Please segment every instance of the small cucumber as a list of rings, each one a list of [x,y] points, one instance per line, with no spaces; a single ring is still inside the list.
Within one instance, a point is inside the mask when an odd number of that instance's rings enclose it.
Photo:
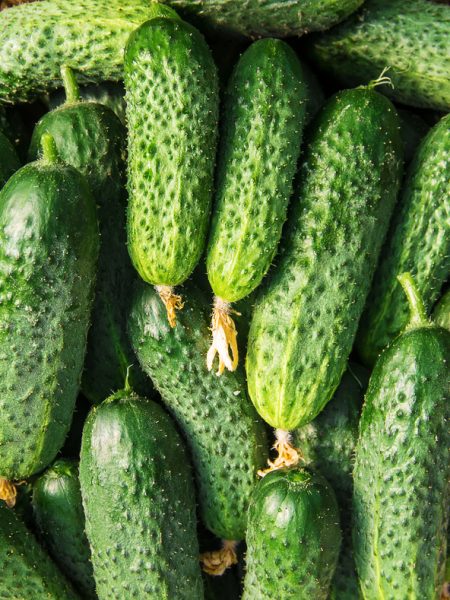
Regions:
[[[200,512],[205,525],[219,537],[229,540],[242,540],[245,535],[249,496],[256,482],[257,470],[264,465],[267,454],[267,444],[265,428],[247,397],[244,374],[240,369],[221,378],[208,372],[204,359],[209,340],[208,317],[209,310],[206,299],[192,287],[186,290],[186,308],[181,314],[174,330],[169,326],[162,304],[153,288],[142,284],[136,292],[129,327],[132,342],[143,368],[149,375],[184,434],[192,455],[199,491]]]
[[[77,170],[59,161],[53,139],[47,134],[42,137],[43,158],[22,168],[13,175],[0,193],[0,379],[1,383],[0,406],[0,480],[3,498],[13,503],[4,480],[22,480],[38,472],[52,462],[63,443],[70,426],[81,375],[92,302],[99,240],[95,204],[85,179]]]
[[[84,427],[80,464],[80,481],[86,520],[86,531],[91,547],[98,600],[154,598],[160,600],[203,600],[203,585],[198,559],[194,486],[186,451],[172,421],[160,406],[126,390],[117,393],[92,410]]]
[[[434,310],[433,315],[433,319],[436,324],[450,331],[450,290],[448,290],[442,297],[439,301]]]
[[[246,558],[247,568],[244,583],[243,600],[326,600],[339,553],[341,536],[337,503],[332,488],[322,476],[302,467],[292,467],[271,472],[260,481],[254,490],[249,508]]]
[[[128,186],[130,198],[128,208],[128,245],[133,264],[144,281],[155,285],[167,307],[169,322],[174,326],[176,309],[182,307],[181,298],[172,293],[172,288],[186,280],[194,269],[204,249],[211,203],[218,119],[218,83],[216,69],[209,49],[200,33],[193,27],[179,20],[159,18],[145,23],[130,36],[125,53],[125,78],[128,130]]]
[[[225,98],[223,132],[219,152],[216,183],[216,195],[206,260],[209,283],[215,295],[212,328],[213,343],[208,354],[208,369],[212,368],[215,355],[219,354],[219,375],[226,368],[233,371],[238,363],[235,327],[230,312],[230,304],[248,296],[260,283],[269,268],[277,249],[290,198],[300,150],[306,102],[306,88],[301,65],[294,51],[285,42],[275,39],[258,40],[248,48],[237,64],[229,82]]]
[[[85,101],[98,103],[108,107],[113,111],[123,124],[125,124],[125,90],[122,82],[104,82],[100,84],[93,84],[80,87],[80,98]],[[54,110],[63,104],[66,100],[66,93],[63,88],[51,94],[48,102],[50,110]]]
[[[85,598],[96,598],[92,567],[90,560],[90,551],[88,542],[85,532],[85,520],[78,476],[78,462],[73,460],[62,459],[57,461],[36,480],[33,487],[33,508],[35,519],[43,539],[50,554],[65,575],[70,579]]]
[[[16,152],[13,146],[7,137],[0,131],[0,189],[4,185],[11,175],[21,167],[20,162]]]
[[[368,86],[341,92],[328,100],[311,125],[305,159],[301,168],[299,188],[295,196],[282,249],[276,265],[263,284],[256,303],[250,329],[247,358],[247,375],[250,396],[260,415],[273,427],[284,430],[291,430],[312,420],[330,400],[342,376],[352,346],[358,323],[394,205],[401,173],[401,144],[398,119],[391,102]]]
[[[423,600],[434,600],[439,597],[444,575],[449,496],[450,464],[448,460],[450,407],[449,387],[450,333],[426,320],[425,308],[410,274],[403,274],[400,278],[411,306],[411,319],[405,330],[381,355],[371,375],[362,414],[354,468],[353,535],[356,563],[364,600],[387,598],[415,598]]]
[[[0,588],[0,598],[7,600],[80,600],[79,596],[75,593],[68,582],[15,513],[0,503],[0,563],[1,567]]]
[[[431,129],[420,145],[407,173],[398,207],[395,212],[360,324],[356,344],[361,360],[370,367],[374,364],[379,354],[402,330],[408,319],[408,303],[397,280],[398,274],[407,271],[412,273],[427,308],[430,309],[438,297],[443,284],[450,274],[450,180],[448,176],[450,164],[450,114]]]

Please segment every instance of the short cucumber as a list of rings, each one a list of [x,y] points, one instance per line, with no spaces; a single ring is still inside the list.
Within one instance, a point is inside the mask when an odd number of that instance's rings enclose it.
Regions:
[[[85,522],[78,476],[78,464],[76,460],[60,459],[45,471],[35,482],[33,486],[33,509],[37,525],[50,554],[62,571],[83,594],[84,598],[96,598],[92,567],[90,560],[90,552],[89,545],[85,532]]]
[[[93,84],[80,87],[80,97],[85,101],[98,103],[106,106],[113,111],[123,124],[125,124],[125,101],[124,97],[125,93],[124,87],[122,82],[103,82],[99,84]],[[52,111],[62,105],[66,99],[66,94],[64,89],[56,91],[50,95],[49,102],[49,107]]]
[[[120,391],[93,409],[87,420],[84,430],[80,462],[80,482],[86,518],[86,531],[91,547],[98,600],[154,598],[160,600],[202,600],[203,586],[198,558],[194,486],[186,451],[173,423],[161,407],[128,391]]]
[[[130,2],[114,0],[43,0],[39,2],[22,4],[0,13],[0,101],[13,102],[26,101],[42,93],[61,87],[62,83],[60,73],[61,66],[66,64],[80,72],[80,80],[83,84],[108,80],[120,81],[123,77],[123,50],[131,32],[146,21],[157,16],[177,17],[171,8],[146,0],[134,0]]]
[[[59,161],[53,139],[49,134],[42,137],[44,153],[41,160],[28,164],[13,175],[0,193],[0,379],[1,383],[0,406],[0,481],[26,479],[44,468],[56,457],[70,426],[81,375],[92,302],[99,241],[95,204],[85,179],[77,170]]]
[[[0,597],[9,600],[41,599],[54,600],[80,600],[68,582],[15,513],[0,503],[0,563],[1,567],[0,588]]]
[[[7,137],[0,131],[0,189],[14,172],[20,168],[20,162],[16,152],[13,146]]]
[[[144,281],[156,285],[166,305],[171,326],[175,324],[175,309],[180,307],[180,298],[172,294],[172,287],[182,283],[192,273],[204,249],[211,203],[218,120],[218,85],[216,69],[209,49],[201,34],[193,27],[181,21],[161,18],[146,22],[130,36],[125,53],[125,78],[128,130],[128,187],[130,197],[128,207],[128,247],[134,266]]]
[[[269,275],[258,296],[250,329],[247,358],[247,375],[250,396],[259,413],[271,426],[284,430],[291,430],[312,420],[330,400],[342,376],[353,342],[357,326],[393,208],[401,174],[401,144],[398,118],[390,101],[369,87],[340,92],[328,100],[311,125],[305,159],[301,168],[299,188],[295,195],[286,233],[276,266]]]
[[[433,314],[433,319],[436,324],[450,331],[450,290],[447,291],[441,298],[435,308]]]
[[[243,600],[326,600],[339,553],[341,536],[337,503],[332,488],[323,477],[304,467],[292,467],[273,471],[265,476],[258,484],[253,493],[249,509],[246,558],[247,568],[244,583]]]
[[[241,540],[245,535],[248,503],[250,494],[256,482],[257,470],[263,466],[267,455],[267,442],[264,424],[258,417],[247,395],[244,375],[241,369],[220,378],[208,372],[204,359],[209,340],[209,313],[207,300],[193,287],[186,289],[186,306],[173,330],[166,321],[164,308],[153,288],[142,284],[136,294],[129,324],[131,339],[143,369],[149,374],[167,406],[176,419],[185,436],[192,455],[199,491],[200,512],[205,525],[218,536],[230,540]]]
[[[362,361],[370,367],[374,364],[381,350],[400,333],[408,320],[408,303],[397,280],[399,273],[410,271],[415,279],[422,297],[429,311],[437,298],[443,284],[450,274],[450,238],[448,234],[450,223],[450,181],[448,175],[450,164],[450,115],[447,115],[431,129],[420,145],[407,173],[398,207],[394,215],[361,321],[356,342],[356,346]]]
[[[384,598],[416,598],[431,600],[438,598],[444,575],[449,496],[450,464],[448,460],[450,407],[449,387],[450,333],[427,321],[423,303],[410,274],[404,274],[401,278],[411,306],[411,319],[405,330],[381,355],[371,375],[361,419],[354,471],[353,530],[355,558],[364,600]]]

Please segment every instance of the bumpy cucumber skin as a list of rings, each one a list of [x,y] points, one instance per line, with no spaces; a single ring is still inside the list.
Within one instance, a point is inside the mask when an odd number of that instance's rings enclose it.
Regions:
[[[152,287],[142,285],[137,289],[130,320],[130,334],[133,345],[143,368],[149,375],[183,432],[189,445],[197,477],[201,515],[206,526],[219,537],[231,540],[243,539],[245,535],[248,501],[255,483],[257,470],[263,467],[267,456],[267,442],[264,424],[258,417],[246,393],[245,379],[241,369],[220,378],[207,370],[205,356],[210,342],[208,302],[192,286],[184,292],[185,305],[174,330],[169,326],[164,307]]]
[[[442,3],[426,0],[388,0],[367,0],[360,11],[344,23],[316,38],[312,45],[312,57],[318,65],[331,73],[347,85],[365,84],[371,79],[376,79],[386,66],[390,67],[388,75],[392,80],[393,87],[384,86],[383,92],[399,102],[418,107],[427,107],[446,111],[450,110],[450,84],[448,76],[450,69],[450,39],[448,34],[450,25],[450,7]]]
[[[80,381],[92,302],[99,240],[95,205],[85,178],[73,168],[62,164],[48,164],[38,161],[22,168],[13,175],[0,193],[0,379],[2,386],[0,405],[0,476],[10,480],[24,479],[46,467],[55,457],[69,429]]]
[[[401,174],[401,143],[397,116],[389,100],[374,91],[362,88],[340,92],[327,102],[311,126],[306,156],[301,169],[299,187],[292,206],[286,234],[276,266],[269,275],[258,296],[250,329],[247,358],[248,392],[260,415],[273,427],[291,430],[312,420],[331,398],[343,374],[394,204]]]
[[[374,364],[379,354],[401,331],[407,322],[409,313],[408,303],[396,276],[404,272],[411,272],[426,306],[429,310],[437,298],[443,284],[450,274],[450,237],[448,233],[450,225],[450,184],[448,176],[450,164],[450,114],[431,129],[420,145],[407,173],[399,203],[392,220],[387,238],[360,323],[356,344],[361,360],[370,367]]]
[[[74,592],[70,585],[31,534],[13,511],[0,502],[0,564],[2,568],[2,574],[0,578],[0,597],[9,600],[39,599],[64,600],[80,600],[78,595]]]
[[[66,575],[83,594],[84,598],[96,598],[89,545],[85,532],[85,522],[78,473],[78,465],[77,461],[65,459],[59,459],[37,479],[33,487],[33,508],[36,522],[46,545],[52,557]]]
[[[175,12],[168,7],[142,0],[135,0],[131,3],[125,3],[119,0],[80,0],[74,3],[70,0],[43,0],[39,2],[20,5],[2,12],[0,18],[0,100],[7,102],[26,101],[38,95],[62,86],[60,71],[62,65],[68,65],[77,70],[81,83],[101,82],[107,80],[117,81],[123,79],[123,50],[130,34],[139,25],[152,18],[161,16],[176,17]]]
[[[385,598],[420,598],[425,600],[438,598],[444,572],[450,470],[448,461],[450,405],[448,378],[448,366],[450,362],[450,334],[442,328],[422,327],[401,335],[383,352],[372,373],[361,418],[354,473],[353,522],[353,535],[355,556],[362,592],[366,600]]]
[[[175,286],[181,283],[192,273],[204,248],[211,204],[218,120],[218,85],[216,69],[210,52],[201,34],[189,24],[170,19],[155,19],[142,26],[131,35],[125,53],[125,78],[128,130],[128,187],[130,196],[127,223],[129,252],[135,268],[144,280],[155,285]]]
[[[201,17],[203,23],[210,26],[224,28],[230,32],[254,37],[265,36],[285,37],[301,35],[308,32],[324,30],[346,18],[361,5],[362,0],[311,0],[307,2],[296,0],[285,2],[274,0],[163,0],[164,3],[169,4],[187,16],[196,16]]]
[[[99,208],[98,212],[101,242],[98,265],[95,297],[81,387],[84,395],[93,403],[100,403],[113,392],[123,387],[127,372],[127,367],[137,362],[129,341],[126,329],[126,320],[129,307],[130,290],[136,277],[126,247],[126,230],[125,151],[126,130],[116,115],[108,108],[100,104],[91,102],[75,102],[61,107],[44,115],[35,128],[30,147],[29,156],[31,160],[38,156],[42,134],[48,132],[54,137],[60,158],[85,175]],[[142,388],[146,378],[148,389],[152,386],[137,365],[130,372],[130,383]]]
[[[323,477],[305,468],[295,467],[271,472],[260,481],[254,491],[249,508],[246,561],[247,565],[244,586],[243,600],[273,600],[277,598],[288,600],[326,599],[337,560],[341,541],[338,508],[332,488]]]
[[[433,315],[433,321],[438,325],[450,331],[450,290],[448,290],[440,300],[436,306]]]
[[[246,296],[258,286],[269,268],[277,248],[291,195],[300,149],[306,102],[306,88],[300,63],[294,51],[282,40],[266,39],[253,43],[239,60],[228,85],[225,101],[221,142],[218,158],[215,207],[213,214],[206,262],[210,284],[215,295],[229,302],[234,302]]]
[[[84,428],[80,464],[80,480],[86,520],[86,531],[91,546],[94,574],[99,600],[131,598],[157,598],[163,600],[200,600],[203,596],[203,585],[198,559],[194,485],[186,451],[171,419],[156,403],[141,398],[130,392],[119,392],[98,406],[93,408]]]
[[[14,148],[8,138],[0,131],[0,188],[4,185],[9,178],[20,166],[20,161]]]
[[[113,111],[123,124],[125,124],[125,101],[124,97],[125,93],[124,87],[122,82],[106,82],[97,85],[93,84],[80,87],[80,95],[82,100],[101,104],[108,107]],[[65,94],[64,90],[58,90],[50,96],[48,103],[50,109],[53,110],[65,102]]]

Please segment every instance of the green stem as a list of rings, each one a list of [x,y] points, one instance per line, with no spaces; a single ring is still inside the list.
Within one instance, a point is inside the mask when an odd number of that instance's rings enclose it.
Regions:
[[[66,104],[76,103],[80,101],[80,92],[78,84],[76,78],[72,69],[66,65],[61,66],[61,74],[65,90],[66,98]]]
[[[133,365],[129,365],[127,368],[125,380],[124,389],[125,392],[128,393],[132,391],[131,388],[129,381],[129,377],[131,369]]]
[[[58,162],[59,157],[56,144],[54,139],[52,135],[47,132],[42,134],[40,142],[42,150],[42,160],[50,164],[54,164]]]
[[[410,320],[407,326],[408,329],[417,327],[421,327],[430,325],[424,304],[415,282],[410,273],[407,272],[400,275],[397,278],[401,285],[407,297],[410,310]]]

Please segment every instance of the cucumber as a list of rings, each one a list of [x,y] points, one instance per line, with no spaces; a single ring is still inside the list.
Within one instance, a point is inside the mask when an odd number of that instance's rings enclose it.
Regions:
[[[370,78],[375,78],[388,65],[393,87],[384,87],[383,92],[399,102],[418,107],[427,107],[445,111],[450,110],[450,81],[448,75],[450,68],[450,6],[445,2],[440,3],[427,0],[388,0],[367,0],[360,11],[340,25],[314,39],[311,46],[311,54],[317,65],[345,84],[352,85],[364,83]]]
[[[450,290],[447,291],[441,298],[435,308],[433,314],[433,319],[436,324],[450,331]]]
[[[402,109],[397,110],[401,126],[401,137],[403,141],[404,149],[404,156],[405,164],[408,164],[411,160],[416,152],[417,148],[422,140],[428,132],[430,128],[427,122],[422,119],[419,115],[408,110]]]
[[[2,568],[2,574],[0,578],[0,597],[9,600],[22,600],[26,599],[41,600],[79,600],[79,596],[74,592],[70,585],[14,512],[0,503],[0,564]]]
[[[88,541],[85,532],[85,522],[78,473],[78,462],[74,460],[59,459],[35,481],[33,488],[33,508],[36,522],[43,539],[50,554],[65,575],[70,579],[85,598],[96,598],[94,581]]]
[[[85,101],[98,103],[106,106],[112,110],[125,126],[125,111],[126,109],[124,96],[125,92],[124,87],[122,82],[104,82],[96,85],[94,84],[80,87],[80,97]],[[54,110],[63,104],[66,99],[66,94],[64,89],[56,91],[50,95],[48,103],[50,110]]]
[[[131,340],[143,368],[149,375],[184,434],[191,452],[198,484],[201,517],[207,528],[221,538],[228,540],[239,540],[245,537],[248,501],[256,480],[257,471],[264,463],[268,452],[265,428],[247,397],[244,374],[241,369],[220,378],[208,371],[204,360],[209,338],[208,320],[209,312],[206,299],[192,287],[186,290],[186,310],[182,312],[174,330],[169,326],[157,294],[151,287],[142,284],[136,291],[129,324]]]
[[[42,137],[43,158],[22,168],[13,175],[0,193],[0,379],[2,383],[0,406],[0,496],[13,505],[14,497],[5,480],[23,480],[40,471],[52,462],[63,443],[70,426],[81,375],[93,294],[98,245],[98,229],[94,201],[84,177],[73,168],[59,161],[53,139],[47,134]]]
[[[128,187],[130,196],[127,223],[129,252],[134,266],[144,281],[157,286],[160,295],[167,307],[169,322],[174,326],[176,309],[182,307],[181,298],[173,293],[172,288],[186,280],[194,269],[199,260],[205,245],[211,203],[218,116],[218,85],[216,69],[209,49],[200,33],[190,25],[177,20],[160,18],[145,23],[130,36],[125,53],[125,78],[128,130]]]
[[[296,466],[271,472],[259,482],[253,493],[249,509],[246,558],[247,568],[244,583],[243,600],[273,600],[277,598],[285,600],[326,600],[337,560],[341,541],[341,536],[337,503],[332,488],[323,477],[305,468]]]
[[[369,87],[342,91],[326,102],[311,127],[299,184],[288,221],[286,234],[276,266],[269,275],[258,296],[250,329],[247,357],[247,375],[250,396],[260,415],[273,427],[284,430],[291,430],[312,420],[330,400],[342,376],[353,342],[359,317],[361,313],[395,201],[401,173],[401,147],[398,118],[389,100]]]
[[[186,451],[172,421],[157,404],[139,397],[127,389],[117,393],[92,410],[84,427],[80,464],[80,481],[86,520],[86,531],[91,546],[94,574],[99,600],[131,598],[152,598],[164,600],[199,600],[203,598],[203,586],[198,559],[194,487]]]
[[[367,366],[373,366],[380,352],[403,330],[408,318],[408,303],[396,279],[398,274],[409,270],[414,277],[427,308],[430,309],[438,297],[443,284],[450,274],[450,238],[448,231],[450,220],[450,185],[448,174],[450,163],[450,114],[431,129],[420,145],[407,173],[398,207],[393,218],[359,328],[356,346],[361,359]]]
[[[371,375],[362,414],[354,468],[353,533],[355,556],[361,587],[365,600],[384,598],[417,598],[431,600],[438,598],[444,574],[449,495],[450,464],[448,460],[450,407],[448,369],[450,361],[450,333],[427,321],[423,302],[409,273],[400,277],[411,307],[411,317],[405,331],[382,353]]]
[[[108,80],[117,81],[123,79],[123,50],[130,34],[139,25],[156,16],[177,17],[172,9],[147,0],[134,0],[128,3],[117,0],[43,0],[35,3],[22,4],[0,13],[0,101],[12,103],[26,101],[38,95],[61,87],[62,83],[60,72],[62,65],[68,65],[80,72],[80,83],[96,83]]]
[[[81,388],[85,396],[93,403],[100,403],[114,391],[122,388],[127,374],[127,367],[137,362],[126,333],[126,317],[129,306],[129,291],[136,276],[127,252],[125,227],[126,222],[125,160],[126,130],[116,115],[108,108],[98,103],[81,101],[76,79],[70,68],[62,67],[67,99],[62,106],[44,115],[34,130],[28,157],[32,160],[38,156],[41,137],[46,132],[51,134],[55,140],[60,157],[81,172],[87,179],[99,207],[100,249],[95,297]],[[131,372],[131,385],[145,388],[145,377],[137,365]]]
[[[20,166],[20,162],[16,152],[13,146],[7,137],[0,131],[0,188],[4,185],[9,178]]]

